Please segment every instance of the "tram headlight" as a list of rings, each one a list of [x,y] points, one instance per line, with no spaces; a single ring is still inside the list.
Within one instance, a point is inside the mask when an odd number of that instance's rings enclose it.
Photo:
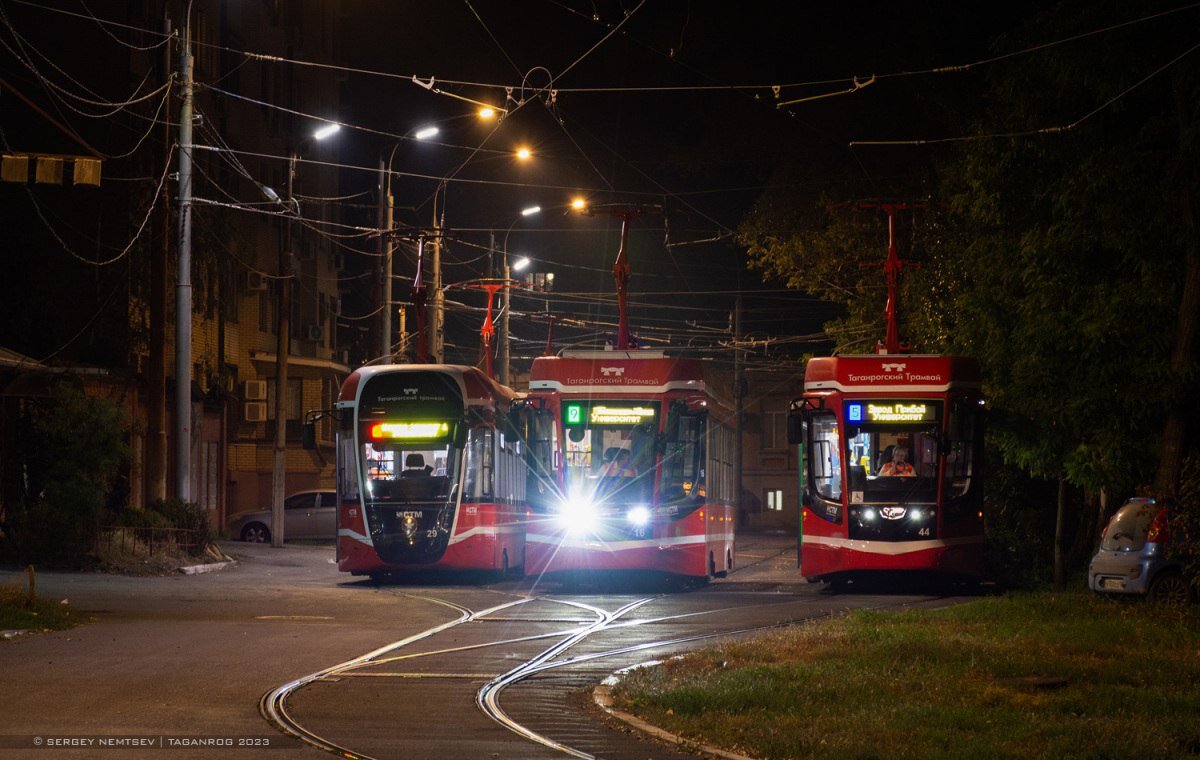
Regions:
[[[595,526],[597,518],[596,504],[587,499],[573,499],[564,503],[558,511],[557,518],[559,525],[569,532],[577,533],[590,532]]]
[[[650,522],[651,516],[650,510],[644,506],[635,506],[628,511],[626,517],[628,522],[635,527],[644,527]]]
[[[926,514],[924,511],[916,507],[910,509],[909,515],[911,520],[915,521],[919,521],[925,518]]]
[[[865,508],[862,513],[862,519],[866,521],[874,521],[877,515],[876,511],[872,508]]]

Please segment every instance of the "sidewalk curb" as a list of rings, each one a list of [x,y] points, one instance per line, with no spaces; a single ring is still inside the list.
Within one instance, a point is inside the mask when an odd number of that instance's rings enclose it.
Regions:
[[[183,574],[192,575],[217,571],[233,565],[237,564],[237,560],[230,560],[221,562],[179,567],[178,571]]]
[[[622,711],[614,707],[611,692],[611,685],[615,683],[622,671],[616,671],[593,689],[593,701],[608,714],[637,730],[658,739],[684,748],[689,751],[696,751],[724,760],[758,760],[755,758],[708,745],[701,744],[669,732],[628,713]]]

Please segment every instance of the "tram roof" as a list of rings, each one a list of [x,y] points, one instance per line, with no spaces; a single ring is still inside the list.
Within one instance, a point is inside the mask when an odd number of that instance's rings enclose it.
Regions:
[[[648,395],[673,391],[692,391],[722,400],[730,380],[717,373],[709,363],[693,357],[671,356],[660,350],[593,351],[564,351],[560,356],[535,358],[532,366],[529,385],[531,393],[551,391],[562,393],[595,395],[634,394]]]
[[[438,372],[452,376],[461,383],[466,403],[476,405],[493,403],[500,399],[510,403],[521,396],[517,392],[489,377],[477,367],[462,365],[434,364],[385,364],[360,367],[351,373],[344,382],[339,393],[338,404],[354,404],[357,399],[358,389],[364,380],[382,374],[403,373]]]
[[[980,389],[981,377],[978,363],[974,358],[945,355],[871,354],[812,358],[807,364],[805,374],[805,391],[833,390],[847,392],[946,392],[952,389]]]

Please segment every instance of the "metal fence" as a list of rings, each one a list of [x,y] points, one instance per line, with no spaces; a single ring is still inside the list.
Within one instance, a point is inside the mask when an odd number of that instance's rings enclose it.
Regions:
[[[110,527],[100,530],[98,541],[103,547],[111,551],[119,550],[123,554],[154,556],[160,554],[182,551],[191,554],[198,554],[203,548],[204,537],[201,530],[166,527]]]

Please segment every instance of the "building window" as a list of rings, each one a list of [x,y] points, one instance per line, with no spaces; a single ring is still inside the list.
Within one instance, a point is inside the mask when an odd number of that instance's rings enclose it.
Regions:
[[[768,511],[783,511],[783,491],[779,489],[769,489],[765,491],[765,497],[764,501]]]
[[[787,450],[787,412],[762,412],[761,417],[761,435],[760,444],[762,450]]]

